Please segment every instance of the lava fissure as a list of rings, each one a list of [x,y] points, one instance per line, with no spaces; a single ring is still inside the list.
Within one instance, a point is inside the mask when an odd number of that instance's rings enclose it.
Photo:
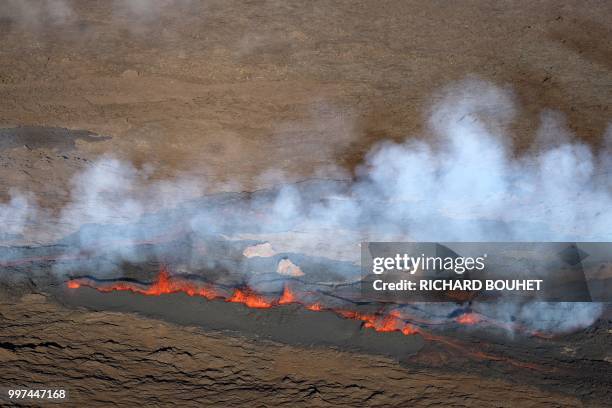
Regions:
[[[303,301],[304,293],[298,293],[287,284],[278,298],[274,299],[256,292],[249,287],[235,288],[231,291],[221,287],[217,287],[209,283],[203,284],[198,284],[192,281],[172,276],[166,267],[162,267],[157,277],[152,283],[144,284],[133,280],[115,281],[109,283],[85,277],[72,279],[66,282],[68,289],[77,289],[81,287],[89,287],[104,293],[115,291],[127,291],[148,296],[159,296],[165,294],[184,293],[190,296],[200,296],[210,300],[216,300],[242,304],[250,308],[262,309],[291,304],[298,304],[311,311],[330,311],[346,319],[358,320],[362,322],[362,327],[380,332],[399,332],[405,335],[412,335],[419,334],[425,339],[443,344],[466,355],[481,359],[493,361],[501,361],[521,368],[540,369],[537,365],[515,361],[511,359],[486,353],[482,351],[474,351],[456,341],[424,331],[422,325],[426,326],[440,324],[422,319],[407,317],[396,309],[385,312],[386,304],[377,312],[366,313],[345,309],[339,309],[326,307],[319,302],[309,303]],[[461,325],[492,324],[500,327],[504,324],[495,322],[480,314],[468,310],[455,317],[454,322]]]
[[[126,281],[100,284],[92,280],[81,278],[69,280],[66,286],[71,289],[77,289],[82,286],[93,288],[101,292],[122,291],[128,291],[144,295],[153,296],[175,293],[185,293],[190,296],[201,296],[210,300],[217,299],[235,303],[241,303],[250,308],[268,308],[278,305],[299,304],[312,311],[319,311],[330,310],[343,317],[362,321],[365,328],[370,328],[380,332],[399,331],[406,335],[418,333],[418,329],[401,318],[397,312],[392,312],[387,315],[380,312],[374,313],[361,313],[354,311],[329,309],[318,302],[308,303],[303,302],[290,286],[286,284],[280,297],[276,300],[272,300],[265,296],[258,293],[247,287],[241,288],[235,288],[230,296],[225,296],[222,291],[210,284],[202,286],[186,280],[172,277],[166,268],[162,267],[155,281],[148,286],[140,283]]]

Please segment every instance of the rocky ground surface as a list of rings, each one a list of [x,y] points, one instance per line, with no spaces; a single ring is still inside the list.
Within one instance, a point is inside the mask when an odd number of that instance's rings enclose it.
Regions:
[[[552,109],[567,116],[567,128],[597,146],[610,120],[612,50],[609,23],[612,6],[609,2],[520,1],[504,4],[494,1],[444,4],[426,1],[297,1],[175,0],[151,2],[146,11],[115,5],[144,2],[87,0],[69,2],[73,10],[51,19],[38,1],[28,1],[28,7],[39,12],[26,15],[18,6],[0,9],[1,56],[0,61],[0,127],[43,126],[88,131],[111,139],[81,138],[70,143],[53,138],[32,145],[27,137],[0,144],[0,191],[5,194],[11,186],[37,192],[42,206],[56,207],[69,198],[69,178],[103,153],[154,165],[158,179],[184,170],[194,174],[212,189],[254,189],[270,183],[275,179],[261,177],[266,171],[282,171],[289,182],[310,177],[348,177],[336,168],[352,170],[377,140],[428,136],[422,126],[439,89],[472,74],[515,91],[519,108],[516,130],[509,135],[523,149],[534,138],[542,110]]]
[[[424,406],[572,407],[586,405],[578,399],[515,381],[482,377],[472,371],[446,373],[442,370],[413,369],[388,358],[345,352],[330,348],[303,348],[264,341],[254,341],[195,328],[178,326],[129,314],[64,309],[42,295],[30,294],[17,299],[0,301],[0,345],[1,379],[3,384],[64,387],[69,390],[71,406],[138,406],[166,406],[174,403],[183,406]],[[599,401],[585,406],[604,406],[607,402]]]

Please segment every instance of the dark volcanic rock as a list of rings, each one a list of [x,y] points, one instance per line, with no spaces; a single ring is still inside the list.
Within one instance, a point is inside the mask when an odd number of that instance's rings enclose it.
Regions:
[[[81,140],[87,142],[96,142],[111,139],[109,136],[99,136],[91,132],[83,130],[73,130],[64,128],[32,126],[20,126],[20,127],[0,129],[0,150],[5,150],[24,146],[29,149],[35,149],[44,148],[56,150],[62,152],[73,150],[76,148],[76,141]]]
[[[56,294],[65,305],[86,307],[91,310],[108,311],[135,312],[145,316],[155,317],[185,325],[196,325],[207,329],[231,331],[249,337],[255,337],[299,345],[324,345],[340,347],[344,350],[355,350],[387,355],[400,359],[404,359],[418,351],[424,344],[421,335],[405,336],[399,333],[379,333],[372,330],[361,330],[361,321],[342,318],[330,311],[317,312],[308,310],[299,305],[288,305],[266,309],[253,309],[238,303],[231,303],[219,300],[210,301],[200,297],[193,297],[183,294],[173,294],[157,296],[144,296],[126,292],[102,293],[90,288],[80,288],[76,290],[59,290]]]

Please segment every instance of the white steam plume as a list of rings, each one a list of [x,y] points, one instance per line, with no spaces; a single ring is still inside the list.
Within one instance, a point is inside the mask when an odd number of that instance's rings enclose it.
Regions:
[[[212,206],[178,210],[182,223],[203,234],[241,235],[248,224],[253,237],[278,236],[279,242],[270,241],[275,248],[311,248],[314,256],[324,256],[318,249],[345,254],[350,251],[358,259],[358,243],[366,240],[480,241],[610,241],[612,220],[612,129],[608,131],[599,154],[595,154],[588,145],[575,141],[558,113],[544,111],[533,148],[518,157],[513,150],[511,124],[518,109],[511,91],[477,79],[468,79],[447,88],[437,95],[428,119],[428,127],[433,139],[408,138],[404,143],[383,142],[372,149],[357,172],[357,181],[342,188],[321,187],[320,191],[311,188],[305,193],[293,184],[282,188],[269,208],[268,223],[253,222],[248,215],[260,202],[241,203],[243,213],[227,214]],[[95,254],[100,241],[117,239],[137,241],[151,236],[152,231],[136,222],[145,214],[203,194],[199,181],[186,176],[167,182],[150,182],[150,172],[106,156],[74,179],[72,201],[61,213],[61,221],[76,226],[85,224],[122,225],[120,231],[83,228],[78,233],[80,246]],[[528,320],[534,327],[568,329],[567,325],[551,323],[573,314],[571,324],[581,327],[591,324],[601,311],[600,304],[574,304],[557,308],[540,304],[487,306],[487,310],[500,316],[511,315]],[[117,260],[138,260],[137,246],[122,243],[112,248]],[[340,235],[345,248],[330,248]],[[8,206],[23,208],[18,200]],[[14,210],[4,210],[0,206],[0,216]],[[109,247],[105,245],[104,252],[108,256]],[[166,223],[176,223],[176,217]]]
[[[566,241],[611,240],[612,210],[610,149],[603,149],[597,157],[585,143],[568,140],[565,134],[558,138],[558,126],[552,126],[550,117],[545,114],[538,136],[539,143],[546,139],[556,141],[518,157],[513,156],[509,127],[515,111],[512,94],[487,82],[471,79],[449,88],[433,108],[429,123],[435,138],[429,142],[412,138],[400,144],[384,142],[373,148],[358,171],[359,179],[344,200],[311,207],[300,214],[299,222],[305,224],[322,223],[354,228],[364,224],[366,232],[374,233],[380,230],[421,241]],[[298,196],[288,186],[288,191],[280,193],[277,205],[282,216],[287,209],[295,211],[305,199]]]
[[[20,239],[24,232],[28,223],[35,222],[38,214],[37,206],[35,205],[31,195],[22,193],[12,188],[9,192],[9,198],[8,202],[0,203],[0,225],[2,225],[2,232],[0,235],[0,240],[9,240]]]
[[[194,0],[113,0],[113,8],[115,13],[125,15],[129,18],[141,22],[145,22],[154,20],[158,18],[163,14],[164,10],[173,7],[184,7],[192,4]]]
[[[76,0],[3,0],[0,9],[0,18],[7,19],[26,29],[36,29],[45,25],[57,25],[68,24],[75,21],[78,16],[76,6]],[[187,7],[193,4],[195,0],[112,0],[111,6],[115,16],[124,16],[133,24],[139,24],[154,22],[163,16],[164,11],[170,8]]]
[[[0,17],[6,18],[20,25],[30,28],[35,28],[40,25],[45,24],[62,24],[71,20],[74,16],[73,8],[68,0],[3,0],[0,10]]]
[[[173,181],[154,181],[150,178],[152,170],[149,166],[139,170],[130,164],[111,157],[102,157],[89,168],[73,179],[72,200],[61,212],[60,220],[61,224],[70,226],[72,230],[78,229],[77,238],[81,249],[95,256],[103,253],[107,259],[114,256],[116,262],[125,261],[136,261],[140,259],[137,247],[137,242],[148,239],[166,226],[159,223],[156,231],[139,225],[138,221],[145,215],[164,209],[171,209],[190,199],[202,196],[204,189],[201,182],[193,178],[185,176]],[[114,226],[114,228],[99,228],[99,226]]]

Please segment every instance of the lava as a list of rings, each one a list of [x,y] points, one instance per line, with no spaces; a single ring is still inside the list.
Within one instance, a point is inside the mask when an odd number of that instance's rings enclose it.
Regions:
[[[289,286],[290,285],[285,285],[284,288],[282,295],[278,300],[278,304],[283,305],[292,303],[296,303],[296,298],[294,293]]]
[[[363,313],[352,310],[324,308],[320,303],[306,304],[300,302],[298,297],[289,285],[285,285],[282,294],[276,301],[270,300],[247,287],[235,289],[230,297],[224,296],[210,284],[203,286],[181,278],[172,276],[165,267],[162,267],[155,281],[148,286],[130,282],[116,282],[109,284],[102,284],[86,279],[71,280],[66,283],[68,288],[75,289],[82,287],[90,287],[101,292],[126,291],[151,296],[175,293],[185,293],[190,296],[201,296],[210,300],[217,299],[229,302],[240,303],[250,308],[270,308],[276,305],[301,304],[306,309],[318,312],[328,310],[348,319],[359,320],[363,322],[363,327],[380,332],[399,332],[405,335],[411,335],[420,334],[427,340],[441,343],[462,353],[481,359],[496,361],[502,361],[520,367],[534,369],[542,369],[536,365],[520,362],[504,357],[492,355],[479,350],[475,351],[453,340],[426,332],[410,323],[414,319],[403,317],[397,309],[386,313]],[[473,325],[485,322],[489,324],[495,324],[477,313],[469,312],[458,316],[455,320],[458,324]]]
[[[204,286],[200,286],[185,280],[172,278],[166,268],[162,267],[156,279],[148,288],[144,288],[140,285],[128,282],[117,282],[110,284],[95,284],[86,280],[72,280],[68,281],[67,286],[72,289],[76,289],[82,286],[91,287],[101,292],[124,291],[128,291],[140,294],[152,296],[158,296],[163,294],[180,293],[185,293],[190,296],[201,296],[210,300],[222,297],[210,285]]]
[[[315,304],[308,305],[307,304],[306,309],[313,311],[322,311],[323,309],[322,305],[319,303],[313,303]]]
[[[270,308],[273,304],[262,296],[257,294],[249,289],[235,289],[233,295],[225,301],[244,304],[249,307],[254,308]]]
[[[360,313],[355,311],[345,310],[341,310],[336,312],[346,318],[360,320],[364,322],[364,327],[373,329],[379,332],[388,332],[399,331],[406,335],[410,335],[419,333],[418,329],[402,319],[397,311],[392,311],[388,314],[384,315],[373,313]]]
[[[124,291],[129,291],[140,294],[151,296],[183,292],[191,296],[201,296],[210,300],[215,299],[224,299],[228,302],[240,303],[252,308],[270,308],[275,305],[285,305],[299,302],[295,293],[288,285],[284,286],[283,292],[277,301],[272,301],[248,288],[237,288],[228,299],[222,296],[211,286],[199,286],[187,280],[171,276],[166,268],[162,267],[155,281],[148,287],[128,282],[117,282],[110,284],[97,284],[84,280],[71,280],[67,282],[68,289],[76,289],[82,286],[91,287],[101,292]],[[388,332],[397,331],[407,335],[418,333],[418,329],[402,319],[396,310],[386,315],[360,313],[355,311],[330,309],[345,318],[361,320],[365,328],[369,328],[381,332]],[[303,305],[306,309],[317,312],[327,310],[319,303]]]
[[[81,284],[79,282],[72,280],[67,283],[68,288],[73,289],[77,289],[81,287]]]
[[[483,318],[479,315],[475,313],[464,313],[456,318],[456,322],[460,324],[467,325],[473,325],[481,322]]]
[[[208,299],[212,299],[220,297],[211,287],[202,286],[198,286],[190,282],[180,279],[172,279],[166,268],[162,268],[156,281],[152,286],[147,289],[145,294],[150,295],[157,295],[181,292],[188,294],[190,296],[201,296]]]

